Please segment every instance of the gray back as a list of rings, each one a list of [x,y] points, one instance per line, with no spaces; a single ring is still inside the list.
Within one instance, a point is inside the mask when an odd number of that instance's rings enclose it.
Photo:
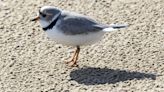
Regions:
[[[101,24],[99,24],[95,21],[85,16],[80,15],[72,13],[72,14],[69,12],[62,12],[58,22],[59,22],[56,26],[64,33],[67,35],[71,35],[82,34],[87,34],[91,32],[96,32],[100,31],[108,26]]]

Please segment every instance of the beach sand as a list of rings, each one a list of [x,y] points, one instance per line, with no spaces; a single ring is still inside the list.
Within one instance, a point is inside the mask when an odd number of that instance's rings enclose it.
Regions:
[[[1,0],[0,3],[0,71],[0,92],[164,92],[164,0],[38,0],[34,1],[26,0]],[[69,59],[75,49],[76,48],[61,45],[54,42],[46,37],[46,35],[40,26],[38,22],[31,22],[30,20],[35,17],[40,7],[47,5],[52,5],[63,9],[80,13],[88,16],[102,23],[110,24],[112,23],[129,24],[128,28],[108,33],[105,34],[102,40],[90,46],[82,46],[78,62],[79,68],[70,68],[63,62]]]

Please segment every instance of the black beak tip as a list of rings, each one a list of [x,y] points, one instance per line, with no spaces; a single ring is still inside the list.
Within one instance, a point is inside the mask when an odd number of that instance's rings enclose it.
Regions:
[[[37,19],[32,19],[29,21],[35,21]]]

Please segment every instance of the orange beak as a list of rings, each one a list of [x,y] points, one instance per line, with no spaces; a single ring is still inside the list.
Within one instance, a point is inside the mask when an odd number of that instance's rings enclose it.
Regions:
[[[30,21],[37,21],[41,18],[39,16],[35,18]]]

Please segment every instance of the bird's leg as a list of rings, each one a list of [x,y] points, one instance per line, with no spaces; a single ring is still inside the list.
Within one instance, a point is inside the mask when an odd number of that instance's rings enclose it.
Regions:
[[[65,63],[67,64],[71,62],[73,62],[77,52],[77,49],[76,49],[73,54],[72,59],[71,57],[70,61],[66,61]]]
[[[76,58],[77,50],[75,50],[71,59],[71,61],[74,61],[75,56]]]
[[[77,64],[77,62],[80,50],[80,48],[81,47],[77,46],[76,53],[74,58],[72,62],[70,62],[70,66],[73,67],[79,66]]]
[[[78,56],[80,51],[80,47],[78,46],[77,46],[72,58],[71,61],[65,63],[69,64],[69,66],[74,67],[78,66],[77,65]]]

